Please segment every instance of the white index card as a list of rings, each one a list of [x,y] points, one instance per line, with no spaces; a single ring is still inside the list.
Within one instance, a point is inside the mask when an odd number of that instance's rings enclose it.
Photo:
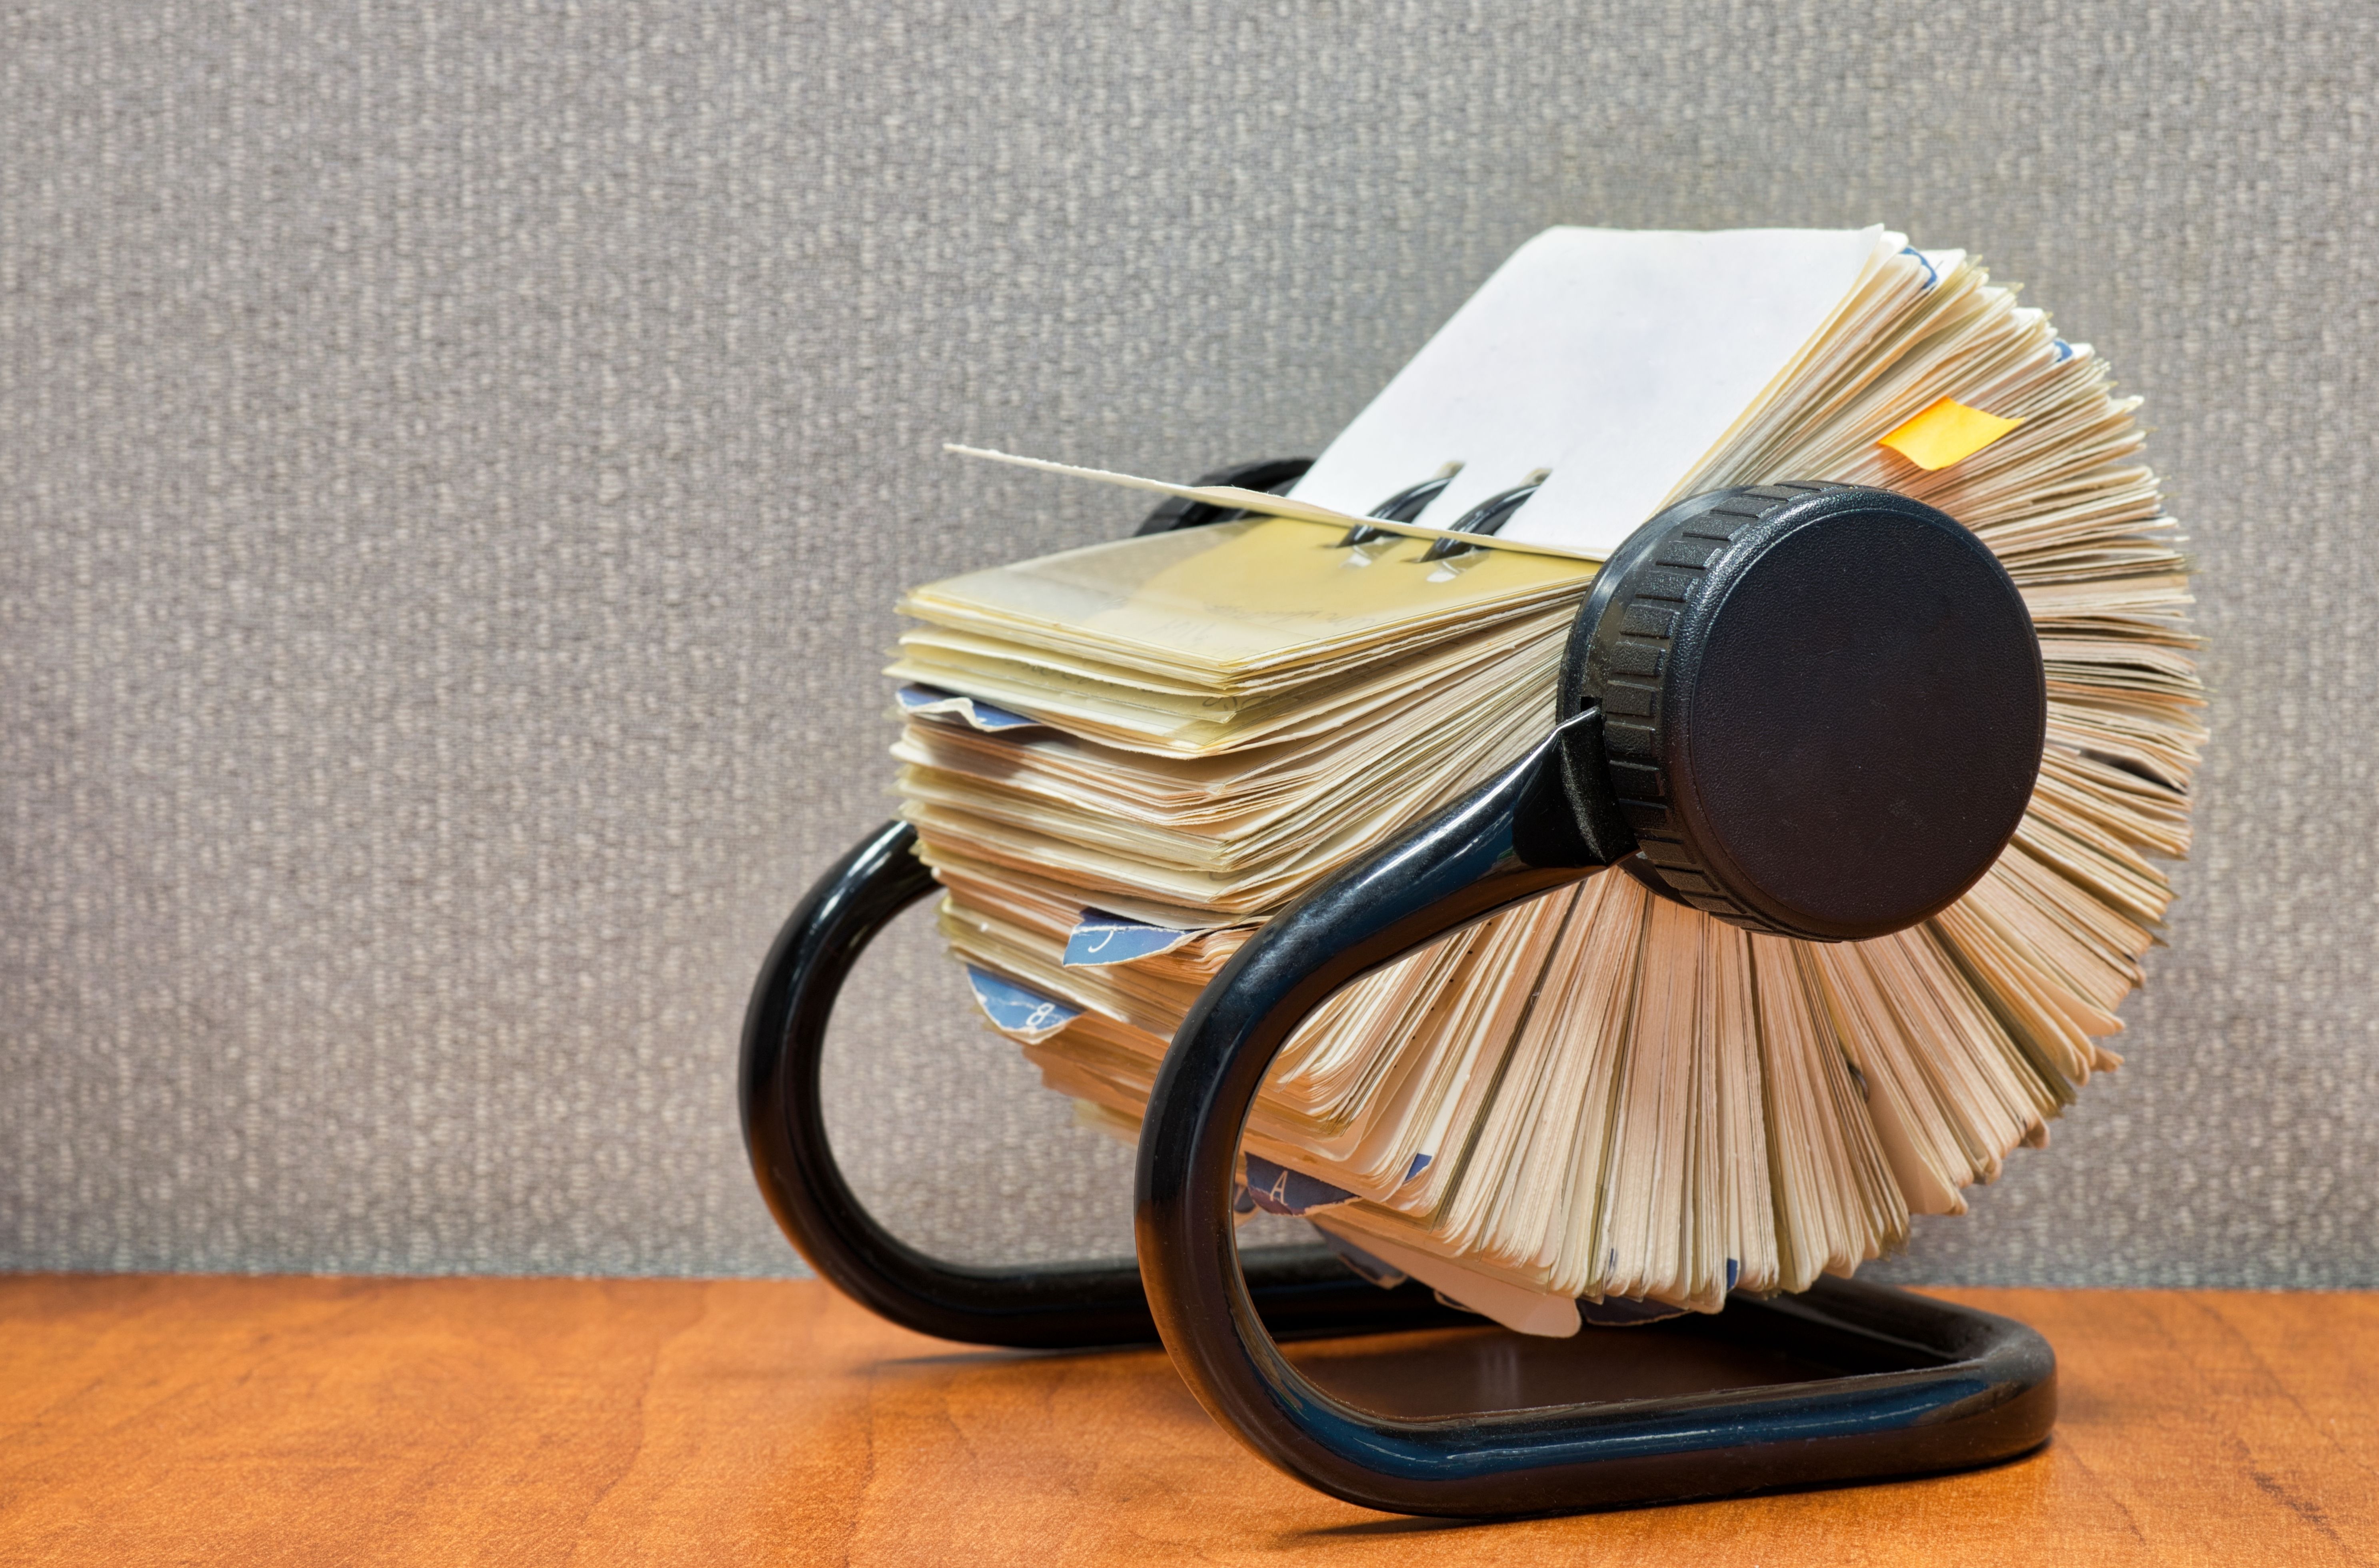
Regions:
[[[1505,538],[1604,556],[1642,523],[1796,360],[1854,291],[1884,235],[1879,225],[1864,230],[1622,231],[1558,226],[1537,235],[1508,259],[1327,449],[1290,495],[1359,516],[1454,461],[1464,466],[1417,522],[1447,528],[1476,504],[1546,468],[1552,476],[1501,532]]]

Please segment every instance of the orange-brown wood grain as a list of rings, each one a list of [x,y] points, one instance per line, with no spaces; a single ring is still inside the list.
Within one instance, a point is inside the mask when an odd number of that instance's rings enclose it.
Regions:
[[[0,1562],[1201,1562],[1725,1564],[2288,1562],[2293,1568],[2379,1562],[2379,1296],[1960,1290],[1943,1294],[2033,1322],[2059,1349],[2063,1415],[2047,1450],[1980,1474],[1801,1494],[1507,1524],[1458,1526],[1376,1515],[1320,1497],[1262,1465],[1206,1420],[1157,1352],[1037,1356],[969,1349],[897,1331],[812,1283],[157,1278],[0,1278]]]

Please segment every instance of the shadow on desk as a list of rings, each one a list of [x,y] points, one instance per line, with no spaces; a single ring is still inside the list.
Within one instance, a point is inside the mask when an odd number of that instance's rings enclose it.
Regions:
[[[1588,1328],[1569,1340],[1524,1336],[1488,1324],[1359,1338],[1294,1342],[1284,1347],[1288,1359],[1325,1392],[1369,1411],[1391,1417],[1424,1417],[1547,1405],[1674,1396],[1781,1384],[1835,1375],[1841,1369],[1700,1333],[1690,1322],[1630,1328]],[[1034,1365],[1045,1361],[1112,1356],[1145,1357],[1144,1346],[1085,1351],[1018,1352],[971,1348],[888,1358],[886,1366],[922,1369]]]
[[[1699,1323],[1682,1321],[1627,1328],[1587,1328],[1569,1339],[1542,1339],[1489,1327],[1431,1331],[1360,1340],[1314,1342],[1286,1347],[1287,1358],[1324,1391],[1363,1409],[1390,1417],[1420,1417],[1538,1406],[1676,1396],[1788,1383],[1834,1376],[1835,1368],[1698,1332]]]

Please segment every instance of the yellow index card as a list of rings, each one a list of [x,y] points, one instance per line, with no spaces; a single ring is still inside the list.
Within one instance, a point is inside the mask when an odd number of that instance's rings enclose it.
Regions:
[[[1957,403],[1945,395],[1881,439],[1879,444],[1898,452],[1924,469],[1934,471],[1946,468],[1979,452],[2016,428],[2023,421],[2000,417]]]

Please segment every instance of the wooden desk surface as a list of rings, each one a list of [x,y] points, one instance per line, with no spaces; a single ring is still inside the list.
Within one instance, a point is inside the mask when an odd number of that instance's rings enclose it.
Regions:
[[[1960,1290],[1943,1294],[2033,1322],[2059,1349],[2063,1416],[2046,1452],[1985,1473],[1821,1492],[1508,1524],[1454,1525],[1371,1514],[1310,1492],[1260,1464],[1207,1420],[1155,1351],[1042,1357],[962,1348],[888,1327],[815,1283],[0,1276],[0,1562],[1275,1562],[1853,1564],[2358,1563],[2379,1562],[2379,1296]]]

